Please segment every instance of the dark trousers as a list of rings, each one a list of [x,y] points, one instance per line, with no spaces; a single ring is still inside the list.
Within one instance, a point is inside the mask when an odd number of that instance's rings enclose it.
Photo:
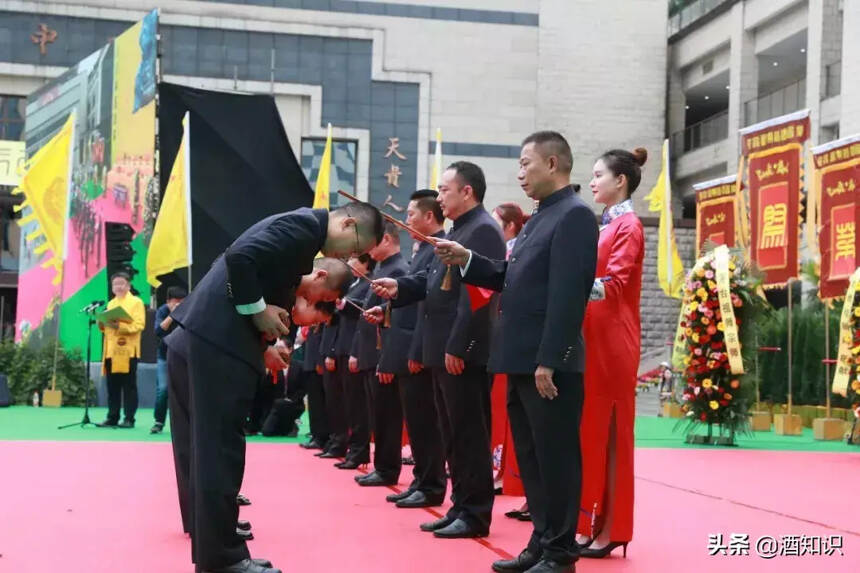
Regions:
[[[258,383],[246,425],[246,428],[251,432],[255,433],[261,431],[264,422],[268,416],[276,399],[284,396],[285,381],[282,373],[278,372],[275,378],[269,373],[261,377]]]
[[[239,510],[236,500],[243,478],[245,459],[244,423],[249,412],[260,374],[246,364],[229,356],[201,339],[186,333],[188,355],[184,356],[172,349],[168,355],[170,378],[174,391],[170,395],[179,397],[183,385],[188,388],[189,408],[184,411],[176,400],[171,409],[172,438],[179,484],[187,474],[187,500],[179,504],[187,508],[192,542],[192,561],[204,569],[217,569],[250,557],[247,546],[235,533]],[[178,420],[187,413],[188,419]],[[189,459],[187,468],[181,466]],[[191,430],[184,431],[183,423]]]
[[[106,382],[108,394],[108,408],[107,421],[111,423],[118,423],[120,415],[120,409],[122,405],[125,420],[134,422],[138,404],[137,375],[137,358],[131,358],[128,373],[111,373],[112,363],[111,359],[105,360],[106,376]]]
[[[391,383],[385,384],[381,383],[373,370],[366,372],[366,385],[372,397],[373,405],[372,409],[373,415],[374,454],[373,459],[375,471],[385,479],[395,481],[399,479],[402,463],[402,441],[403,419],[400,401],[399,383],[396,377]]]
[[[444,367],[432,369],[441,434],[451,474],[453,507],[448,512],[449,517],[462,519],[479,530],[488,530],[491,522],[494,499],[494,489],[490,443],[490,378],[484,366],[466,364],[464,372],[458,376],[448,374]]]
[[[182,524],[184,533],[191,533],[193,526],[190,487],[191,446],[191,413],[190,390],[188,385],[187,362],[184,356],[171,352],[167,360],[168,378],[168,390],[167,395],[169,402],[170,432],[173,449],[174,462]]]
[[[324,444],[328,442],[330,431],[326,406],[326,399],[322,376],[313,371],[304,371],[305,379],[305,383],[307,390],[308,415],[311,438],[319,441]]]
[[[365,382],[369,371],[350,372],[346,367],[340,370],[348,424],[347,459],[361,464],[370,462],[370,445],[371,423],[369,403]],[[348,357],[342,357],[343,363],[347,365]]]
[[[335,371],[325,371],[322,376],[329,430],[329,451],[339,456],[345,455],[347,449],[348,427],[342,377],[342,370],[348,369],[345,360],[337,359]]]
[[[435,401],[435,395],[432,374],[427,368],[417,374],[398,376],[401,404],[409,437],[412,454],[415,464],[413,468],[413,481],[409,489],[421,491],[429,497],[437,496],[444,497],[447,487],[447,480],[445,472],[445,457]]]
[[[163,425],[166,420],[168,405],[168,370],[166,358],[157,358],[157,370],[155,402],[154,413],[154,418],[155,422]]]
[[[530,549],[543,552],[544,557],[563,563],[570,563],[578,558],[578,550],[574,541],[581,495],[582,466],[579,429],[584,397],[583,377],[581,373],[568,373],[556,372],[553,377],[559,395],[553,400],[542,398],[537,392],[533,375],[508,375],[507,406],[518,463],[534,528],[529,544]]]

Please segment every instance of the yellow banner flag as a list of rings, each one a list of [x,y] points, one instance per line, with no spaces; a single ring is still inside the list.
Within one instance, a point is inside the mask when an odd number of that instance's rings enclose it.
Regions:
[[[62,129],[25,164],[26,171],[21,177],[19,187],[14,190],[12,194],[24,194],[25,200],[15,208],[16,212],[28,207],[31,211],[18,221],[22,227],[33,221],[37,222],[37,229],[29,233],[26,238],[30,242],[40,237],[45,240],[34,249],[34,253],[41,254],[51,250],[51,256],[41,264],[43,268],[54,267],[57,272],[52,284],[59,284],[62,279],[62,262],[64,258],[65,239],[64,230],[67,217],[73,142],[75,116],[71,113]]]
[[[329,122],[327,130],[327,137],[318,176],[316,182],[313,208],[319,208],[330,209],[330,183],[332,150],[332,127]]]
[[[434,159],[432,166],[429,189],[436,190],[438,185],[442,170],[442,136],[441,129],[437,129],[436,134],[436,141]]]
[[[660,212],[658,232],[658,253],[657,262],[658,278],[661,288],[668,297],[681,298],[681,292],[685,277],[682,263],[678,251],[674,233],[671,204],[672,200],[669,170],[668,140],[665,140],[662,147],[662,167],[656,183],[650,194],[645,198],[649,200],[649,210],[653,212]]]
[[[191,242],[192,233],[191,220],[190,176],[190,124],[189,115],[187,112],[183,120],[183,136],[172,167],[169,180],[161,203],[147,254],[146,268],[147,280],[152,286],[157,287],[162,283],[157,277],[173,271],[179,268],[190,267],[193,262]]]

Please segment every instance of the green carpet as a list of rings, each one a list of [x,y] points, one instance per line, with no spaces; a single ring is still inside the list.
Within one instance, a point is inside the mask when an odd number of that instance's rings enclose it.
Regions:
[[[101,441],[121,441],[166,442],[170,441],[169,426],[163,434],[154,435],[148,434],[152,423],[152,409],[138,410],[137,425],[134,429],[122,429],[73,426],[59,431],[58,426],[81,421],[84,409],[75,407],[53,408],[37,408],[22,406],[0,409],[0,440]],[[737,441],[740,448],[759,450],[809,451],[828,452],[851,452],[860,453],[860,446],[849,445],[842,441],[817,441],[813,439],[812,430],[804,428],[802,436],[779,436],[772,432],[757,432],[750,436],[739,436]],[[683,431],[674,431],[677,420],[668,418],[638,416],[635,423],[636,446],[643,448],[712,448],[716,446],[692,445],[684,443]],[[271,442],[288,443],[306,441],[307,417],[301,419],[299,437],[295,438],[254,436],[249,438],[249,442]],[[104,420],[107,408],[91,408],[90,419],[96,423]],[[703,427],[699,433],[705,433]]]
[[[152,409],[141,409],[137,412],[135,428],[130,429],[87,427],[74,426],[60,430],[58,426],[73,423],[79,423],[83,416],[84,408],[72,407],[54,408],[42,407],[15,406],[7,408],[0,408],[0,440],[92,441],[170,442],[169,423],[162,434],[153,435],[148,432],[154,422]],[[286,443],[306,441],[306,416],[300,421],[300,430],[298,438],[249,436],[249,442],[282,442]],[[108,408],[90,408],[90,421],[98,423],[105,419]]]

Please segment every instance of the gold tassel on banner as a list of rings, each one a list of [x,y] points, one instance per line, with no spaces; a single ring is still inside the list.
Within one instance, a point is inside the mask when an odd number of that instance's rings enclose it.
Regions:
[[[452,287],[452,266],[448,264],[446,273],[444,277],[441,285],[440,290],[445,291],[450,291]]]
[[[381,350],[382,348],[381,328],[377,325],[376,333],[377,337],[376,346],[376,350]]]
[[[391,328],[391,305],[389,304],[384,307],[384,316],[382,324],[384,328]]]

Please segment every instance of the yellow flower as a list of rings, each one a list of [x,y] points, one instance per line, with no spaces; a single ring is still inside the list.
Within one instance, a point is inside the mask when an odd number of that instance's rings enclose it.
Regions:
[[[719,321],[717,325],[717,329],[720,331],[724,331],[724,325],[722,321]]]
[[[709,289],[711,290],[715,289],[717,285],[716,284],[714,281],[710,280],[708,280],[707,283]]]
[[[729,264],[729,270],[731,271],[735,270],[736,267],[734,262],[730,261]]]
[[[855,379],[852,383],[852,390],[854,390],[856,392],[860,391],[860,381],[856,380]]]
[[[689,365],[691,361],[691,357],[689,355],[684,357],[683,361],[685,365]]]
[[[707,300],[707,296],[708,296],[707,292],[704,288],[700,288],[696,290],[696,295],[703,300]]]
[[[716,401],[713,400],[709,402],[709,405],[712,410],[717,410],[719,407],[719,403]]]
[[[860,317],[860,307],[856,307],[854,310],[854,316],[856,317]]]
[[[688,306],[688,311],[691,312],[696,311],[698,308],[699,304],[696,302],[690,302]]]
[[[730,400],[732,399],[732,395],[730,393],[726,393],[725,392],[724,397],[726,400]]]
[[[686,328],[685,330],[685,334],[688,338],[689,337],[693,334],[693,332],[691,328]]]
[[[696,343],[700,342],[699,341],[699,336],[697,333],[693,333],[691,339]]]
[[[712,388],[713,384],[711,380],[712,379],[707,378],[702,380],[702,387],[706,389]]]
[[[709,319],[706,317],[702,317],[701,322],[702,324],[706,325],[710,324],[710,319]]]
[[[699,277],[704,277],[705,273],[704,269],[700,268],[696,271],[696,276]]]

